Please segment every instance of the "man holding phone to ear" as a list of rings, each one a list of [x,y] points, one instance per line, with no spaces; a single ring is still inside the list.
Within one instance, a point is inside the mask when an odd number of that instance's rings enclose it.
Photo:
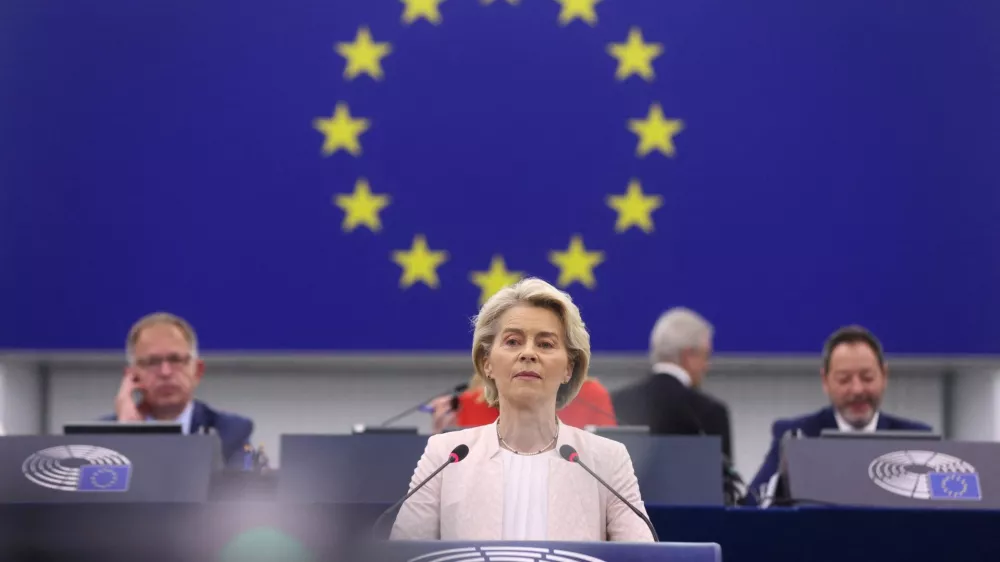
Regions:
[[[220,437],[224,460],[231,466],[241,466],[244,447],[248,444],[254,425],[251,419],[238,415],[214,410],[204,403],[194,398],[194,393],[204,374],[204,362],[198,356],[197,336],[189,323],[176,315],[160,312],[145,316],[134,324],[127,337],[126,350],[128,360],[115,402],[115,413],[103,419],[134,422],[150,420],[181,422],[184,434],[215,433]]]

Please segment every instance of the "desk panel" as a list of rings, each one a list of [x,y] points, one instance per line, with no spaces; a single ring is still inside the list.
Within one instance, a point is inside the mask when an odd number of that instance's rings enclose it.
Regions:
[[[386,504],[338,505],[310,504],[282,505],[258,502],[228,504],[146,504],[0,505],[0,560],[25,560],[24,553],[33,553],[33,560],[149,560],[221,561],[290,560],[296,562],[338,559],[338,548],[349,538],[363,536]],[[663,542],[718,542],[725,562],[843,562],[847,560],[877,560],[881,562],[912,562],[916,560],[1000,560],[1000,543],[993,532],[1000,520],[1000,512],[968,511],[799,508],[760,510],[741,508],[685,508],[653,506],[648,511]]]

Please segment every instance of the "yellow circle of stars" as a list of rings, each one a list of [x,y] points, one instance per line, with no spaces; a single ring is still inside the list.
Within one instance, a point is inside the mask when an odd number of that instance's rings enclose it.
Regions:
[[[673,159],[677,153],[675,138],[686,128],[683,120],[667,117],[660,103],[652,102],[645,116],[628,118],[624,127],[636,137],[635,158],[645,158],[654,152]],[[639,26],[632,26],[622,41],[606,45],[606,53],[616,61],[614,80],[625,83],[632,77],[650,83],[657,78],[653,63],[666,52],[663,43],[647,42]],[[343,78],[349,82],[365,75],[376,82],[385,79],[383,60],[394,52],[390,42],[377,42],[369,26],[359,26],[352,41],[341,41],[333,45],[334,52],[344,59]],[[622,194],[607,194],[604,204],[617,214],[613,229],[616,233],[623,234],[634,228],[647,235],[654,231],[653,213],[664,205],[662,195],[646,193],[639,179],[631,178]],[[354,116],[346,101],[336,103],[332,117],[315,117],[312,127],[323,135],[321,154],[328,158],[341,150],[356,158],[362,155],[361,136],[373,126],[368,118]],[[354,232],[358,227],[365,227],[374,234],[382,230],[381,212],[391,204],[391,196],[373,191],[366,178],[357,178],[352,192],[333,195],[332,203],[344,213],[341,228],[346,233]],[[390,259],[401,268],[400,287],[406,289],[419,282],[434,290],[441,285],[437,270],[450,259],[447,251],[431,249],[424,234],[415,234],[409,248],[391,251]],[[605,261],[605,251],[587,249],[581,234],[573,234],[565,250],[550,250],[547,260],[559,270],[557,285],[565,289],[576,282],[588,289],[596,288],[595,269]],[[499,290],[516,282],[524,276],[523,272],[509,270],[503,255],[494,254],[486,270],[471,271],[467,279],[480,290],[479,305]],[[401,21],[403,25],[414,25],[421,21],[436,26],[443,24],[442,6],[448,0],[398,0],[402,6]],[[552,0],[560,7],[555,21],[562,27],[577,21],[592,27],[598,24],[597,6],[604,0]],[[516,7],[520,0],[479,0],[484,7],[501,2]]]

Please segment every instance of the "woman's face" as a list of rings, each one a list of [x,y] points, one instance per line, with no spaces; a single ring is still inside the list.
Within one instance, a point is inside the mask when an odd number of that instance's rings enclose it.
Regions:
[[[570,380],[572,371],[565,340],[563,325],[558,316],[550,309],[527,305],[517,305],[498,318],[499,328],[491,350],[484,362],[484,372],[495,381],[501,401],[527,406],[541,405],[550,402],[554,403],[560,386]]]

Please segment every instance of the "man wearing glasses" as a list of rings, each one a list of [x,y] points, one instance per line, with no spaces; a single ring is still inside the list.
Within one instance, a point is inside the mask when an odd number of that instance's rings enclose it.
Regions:
[[[189,323],[180,317],[167,313],[154,313],[144,317],[134,324],[127,337],[127,363],[119,390],[115,400],[115,414],[105,419],[135,422],[153,420],[179,422],[185,434],[214,433],[220,437],[223,456],[227,464],[238,465],[242,463],[242,453],[247,445],[254,427],[253,421],[245,417],[215,410],[199,400],[194,399],[194,393],[204,374],[204,362],[198,356],[197,336]]]

